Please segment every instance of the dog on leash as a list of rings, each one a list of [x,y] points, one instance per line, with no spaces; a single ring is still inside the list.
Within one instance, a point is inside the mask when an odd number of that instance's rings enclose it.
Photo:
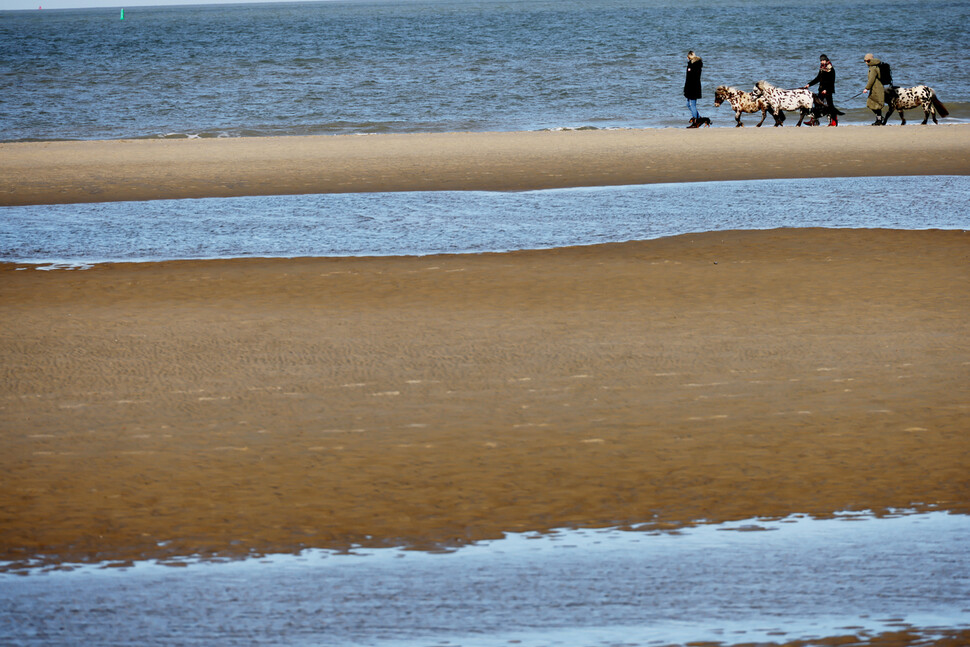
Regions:
[[[837,125],[838,117],[846,114],[838,109],[834,109],[834,115],[829,109],[827,104],[820,96],[813,93],[814,104],[810,112],[809,120],[804,123],[808,126],[816,126],[821,125],[822,118],[828,116],[830,120],[830,125]]]
[[[704,126],[709,127],[711,126],[711,122],[710,118],[706,117],[701,117],[697,118],[692,118],[690,121],[690,125],[686,128],[698,128]]]

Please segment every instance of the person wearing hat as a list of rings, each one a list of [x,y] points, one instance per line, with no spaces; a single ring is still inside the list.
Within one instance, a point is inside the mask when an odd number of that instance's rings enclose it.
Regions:
[[[868,94],[867,107],[874,112],[876,116],[876,121],[871,125],[884,125],[882,119],[882,109],[885,103],[885,89],[882,81],[880,77],[880,63],[879,59],[875,58],[872,53],[867,53],[863,59],[868,66],[868,80],[863,92]]]
[[[817,83],[819,87],[819,94],[826,103],[830,114],[830,122],[829,126],[838,126],[837,115],[840,114],[836,109],[834,105],[835,73],[834,67],[828,57],[824,53],[820,57],[819,73],[803,87],[808,88]]]
[[[703,64],[702,59],[695,55],[693,51],[689,51],[687,55],[688,61],[686,71],[686,76],[684,88],[684,95],[687,100],[687,106],[692,115],[688,128],[697,128],[700,124],[700,117],[697,107],[697,100],[701,98],[701,84],[700,80]]]

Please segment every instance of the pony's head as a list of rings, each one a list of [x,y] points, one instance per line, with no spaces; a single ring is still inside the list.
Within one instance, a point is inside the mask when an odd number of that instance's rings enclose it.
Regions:
[[[723,85],[716,88],[715,93],[714,107],[719,107],[722,103],[722,102],[728,98],[728,87]]]
[[[764,80],[759,80],[755,85],[753,89],[751,94],[753,98],[757,98],[762,96],[765,92],[773,87],[771,84]]]

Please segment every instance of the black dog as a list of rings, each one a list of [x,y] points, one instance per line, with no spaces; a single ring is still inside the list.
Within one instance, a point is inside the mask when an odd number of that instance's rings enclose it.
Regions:
[[[699,118],[691,118],[690,125],[686,128],[698,128],[704,126],[709,127],[711,126],[711,122],[710,118],[706,117],[701,117]]]
[[[813,93],[813,106],[811,110],[809,120],[805,125],[812,126],[820,125],[822,116],[828,116],[833,124],[837,124],[837,117],[846,114],[834,108],[834,115],[830,110],[825,100],[818,95]]]

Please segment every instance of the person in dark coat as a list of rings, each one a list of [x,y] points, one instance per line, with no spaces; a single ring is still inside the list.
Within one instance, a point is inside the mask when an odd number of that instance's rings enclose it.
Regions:
[[[819,89],[818,95],[826,102],[829,112],[831,120],[829,126],[837,126],[837,115],[839,114],[834,105],[835,73],[834,67],[829,59],[826,55],[822,54],[820,57],[820,64],[818,74],[803,87],[807,88],[818,83]]]
[[[703,64],[702,59],[695,55],[693,51],[689,51],[687,55],[688,61],[686,71],[686,76],[684,88],[684,95],[687,100],[687,106],[692,115],[689,128],[697,128],[700,124],[700,117],[697,107],[697,100],[702,97],[700,80]]]

